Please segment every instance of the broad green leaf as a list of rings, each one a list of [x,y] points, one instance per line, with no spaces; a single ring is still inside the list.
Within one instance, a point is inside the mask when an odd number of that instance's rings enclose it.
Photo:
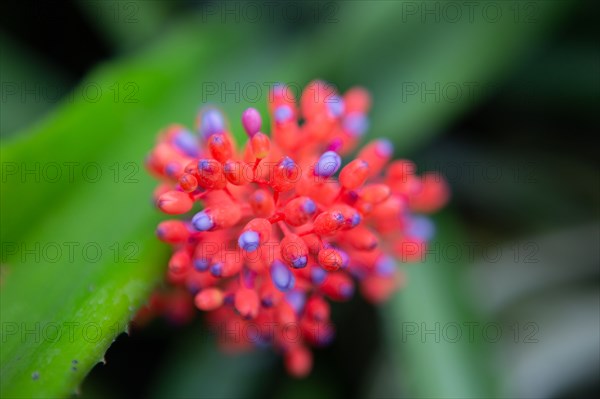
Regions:
[[[71,392],[95,363],[99,361],[116,335],[125,330],[127,322],[162,275],[166,248],[151,237],[158,218],[148,199],[154,184],[140,167],[144,154],[151,145],[153,132],[167,120],[169,109],[157,112],[178,87],[175,78],[180,74],[193,74],[191,63],[175,61],[161,67],[158,53],[150,53],[122,63],[119,68],[107,66],[91,76],[83,85],[97,85],[103,92],[96,103],[80,98],[65,106],[51,119],[22,139],[2,149],[3,172],[2,199],[2,252],[4,267],[1,296],[2,318],[2,397],[34,397],[65,396]],[[138,103],[122,103],[107,91],[114,82],[123,87],[129,82],[139,87]],[[201,60],[210,53],[210,46],[200,43],[189,56]],[[43,172],[48,165],[58,165],[63,176],[56,180]],[[41,169],[31,175],[10,174],[8,167]],[[175,56],[181,48],[173,45],[161,48],[160,56]],[[67,161],[73,165],[73,175],[64,167]]]
[[[481,328],[485,323],[472,307],[472,300],[465,289],[465,243],[470,242],[454,216],[447,211],[436,219],[438,227],[437,235],[430,244],[427,256],[422,264],[406,265],[406,285],[396,297],[382,310],[381,315],[388,327],[388,343],[400,367],[400,373],[405,394],[410,397],[445,398],[473,398],[494,397],[494,381],[488,360],[490,348],[483,343]]]

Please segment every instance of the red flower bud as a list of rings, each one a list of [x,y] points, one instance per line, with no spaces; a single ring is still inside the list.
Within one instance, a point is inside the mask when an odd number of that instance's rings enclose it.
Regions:
[[[208,288],[201,291],[195,296],[194,301],[197,308],[204,311],[209,311],[214,310],[220,307],[223,303],[224,296],[221,290],[217,288]]]
[[[160,196],[157,202],[157,206],[164,212],[168,214],[182,214],[192,210],[193,202],[189,195],[183,192],[177,191],[170,191],[165,193]]]

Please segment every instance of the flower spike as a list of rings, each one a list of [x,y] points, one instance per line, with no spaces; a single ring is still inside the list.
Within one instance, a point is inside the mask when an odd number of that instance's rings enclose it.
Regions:
[[[370,95],[364,88],[354,88],[340,94],[334,86],[318,80],[308,84],[298,100],[288,86],[277,84],[269,93],[268,106],[270,122],[265,124],[256,108],[248,108],[241,114],[241,123],[248,141],[238,149],[223,113],[213,107],[203,107],[196,120],[197,135],[179,125],[171,125],[164,130],[146,160],[147,169],[161,181],[154,193],[156,205],[166,215],[184,215],[180,220],[164,220],[156,229],[157,238],[174,249],[165,271],[172,294],[161,296],[160,309],[181,308],[181,304],[209,313],[212,324],[261,332],[249,342],[236,342],[231,349],[270,345],[283,354],[285,366],[290,374],[299,378],[306,376],[312,368],[313,356],[309,348],[326,345],[334,339],[335,329],[331,320],[330,301],[347,302],[357,290],[370,302],[383,302],[405,283],[398,264],[421,261],[435,232],[434,224],[428,215],[445,206],[450,194],[446,181],[437,173],[418,174],[416,166],[409,160],[392,161],[393,145],[386,139],[377,139],[358,149],[359,141],[369,127]],[[285,327],[296,326],[293,340],[286,332]],[[139,317],[148,317],[146,309]]]

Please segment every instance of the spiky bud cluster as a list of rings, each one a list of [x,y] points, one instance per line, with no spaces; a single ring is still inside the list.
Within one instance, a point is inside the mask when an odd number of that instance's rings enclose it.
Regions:
[[[420,259],[433,232],[433,225],[423,214],[435,211],[447,202],[449,194],[445,181],[435,173],[417,176],[413,162],[405,160],[391,161],[394,149],[388,140],[374,140],[358,151],[354,159],[344,164],[342,159],[352,153],[368,126],[369,95],[364,89],[354,88],[341,95],[323,81],[313,81],[304,90],[298,103],[287,86],[278,85],[269,93],[270,136],[264,134],[260,112],[250,107],[242,114],[241,124],[249,138],[239,148],[223,115],[215,108],[204,108],[198,115],[195,134],[178,124],[165,129],[147,160],[147,168],[162,181],[155,193],[157,208],[170,215],[189,214],[187,218],[163,221],[157,228],[158,238],[173,246],[173,254],[168,265],[168,281],[192,293],[196,308],[210,313],[210,321],[224,323],[226,332],[237,328],[241,339],[225,342],[228,346],[241,348],[254,344],[271,344],[284,354],[286,367],[294,376],[305,376],[311,369],[312,355],[307,346],[327,345],[333,334],[328,300],[346,301],[354,294],[356,284],[367,301],[378,302],[385,300],[403,281],[395,259],[411,261]],[[242,330],[254,326],[252,337],[244,336]]]

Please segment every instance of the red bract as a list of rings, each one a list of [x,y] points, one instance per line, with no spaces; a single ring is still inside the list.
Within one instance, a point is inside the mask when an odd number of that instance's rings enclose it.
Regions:
[[[404,282],[397,263],[421,261],[433,232],[433,223],[423,214],[433,212],[444,206],[450,195],[445,179],[433,172],[418,177],[413,163],[405,160],[391,162],[393,148],[388,140],[374,140],[359,150],[355,159],[347,159],[368,127],[367,113],[372,100],[364,89],[354,87],[342,96],[321,80],[309,84],[298,105],[289,88],[276,85],[268,97],[272,140],[265,132],[259,112],[251,107],[245,111],[238,122],[230,125],[216,108],[205,108],[199,113],[195,135],[179,125],[168,126],[147,159],[148,169],[162,181],[155,193],[158,208],[168,214],[183,214],[195,209],[185,220],[162,221],[157,230],[158,238],[174,247],[168,267],[168,280],[178,291],[189,292],[188,296],[174,295],[179,304],[184,297],[198,309],[208,312],[211,325],[216,327],[220,344],[229,351],[269,344],[284,354],[285,364],[292,375],[302,377],[310,371],[312,360],[309,345],[325,345],[331,341],[334,332],[327,300],[347,301],[357,289],[371,302],[383,302]],[[245,131],[249,138],[242,148],[237,147],[229,126]]]

